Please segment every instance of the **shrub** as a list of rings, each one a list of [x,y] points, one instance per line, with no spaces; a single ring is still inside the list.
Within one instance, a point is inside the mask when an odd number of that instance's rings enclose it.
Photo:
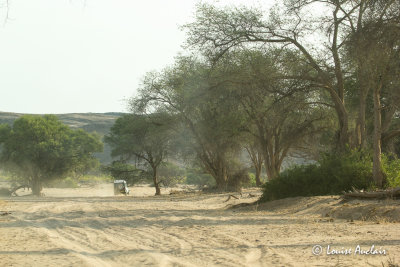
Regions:
[[[200,169],[195,168],[191,168],[186,170],[186,182],[187,184],[196,185],[200,187],[208,186],[209,188],[214,187],[216,183],[215,182],[214,178],[211,175],[203,173]]]
[[[393,156],[389,157],[385,155],[382,155],[382,167],[384,172],[386,176],[387,183],[386,186],[389,187],[400,187],[400,160]]]
[[[253,172],[249,172],[248,174],[249,180],[247,183],[243,184],[243,187],[256,187],[257,185],[256,186],[256,181],[255,174]]]
[[[283,172],[276,178],[271,181],[267,182],[264,186],[263,194],[260,201],[267,201],[289,197],[339,194],[352,188],[363,189],[371,188],[372,182],[372,162],[370,157],[363,152],[351,151],[341,154],[334,154],[326,155],[318,162],[314,164],[295,166]]]

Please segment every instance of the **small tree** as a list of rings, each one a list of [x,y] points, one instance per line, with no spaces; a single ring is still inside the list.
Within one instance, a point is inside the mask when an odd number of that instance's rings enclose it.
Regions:
[[[93,153],[102,151],[103,145],[98,137],[89,134],[81,130],[74,131],[69,128],[58,120],[56,116],[50,115],[41,116],[25,115],[14,121],[13,127],[2,125],[0,128],[0,142],[1,146],[0,159],[6,169],[15,175],[24,179],[32,189],[33,194],[39,196],[43,187],[43,183],[53,179],[63,177],[72,172],[84,172],[96,165]]]
[[[172,117],[164,113],[155,113],[150,115],[143,115],[129,114],[119,118],[111,129],[110,134],[105,137],[105,142],[107,143],[113,148],[112,153],[112,157],[116,157],[118,156],[123,160],[127,161],[131,159],[135,159],[139,162],[143,162],[151,167],[153,174],[153,180],[157,195],[161,194],[157,171],[159,166],[166,158],[171,136]]]

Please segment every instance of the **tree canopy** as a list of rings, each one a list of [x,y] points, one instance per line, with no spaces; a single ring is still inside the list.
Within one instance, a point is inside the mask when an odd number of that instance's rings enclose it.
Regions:
[[[329,106],[335,111],[336,131],[335,150],[344,152],[348,147],[362,149],[373,147],[374,153],[374,175],[376,184],[382,187],[383,179],[381,167],[381,145],[391,143],[400,133],[398,126],[399,112],[398,98],[399,90],[398,80],[400,7],[399,1],[356,1],[346,0],[342,1],[330,0],[290,0],[276,6],[267,13],[261,10],[242,7],[234,7],[218,8],[209,4],[199,4],[194,22],[185,25],[188,35],[187,46],[194,50],[199,51],[213,62],[218,62],[229,52],[252,48],[260,49],[269,48],[286,48],[303,56],[299,57],[302,67],[302,72],[286,72],[281,77],[288,81],[306,82],[315,89],[317,99],[316,104]],[[312,12],[323,9],[323,13]],[[288,64],[278,66],[286,68]]]
[[[130,103],[133,113],[117,123],[107,141],[114,145],[114,155],[127,159],[133,156],[157,167],[165,159],[164,152],[186,161],[189,157],[192,164],[214,178],[217,190],[239,190],[249,169],[255,167],[257,185],[261,184],[260,175],[264,167],[269,182],[278,177],[287,158],[299,156],[303,159],[317,160],[325,153],[340,154],[355,150],[374,150],[373,164],[375,184],[381,188],[384,184],[381,155],[383,151],[394,152],[399,150],[400,101],[399,72],[400,8],[398,1],[306,0],[289,0],[278,4],[267,13],[260,9],[242,6],[221,8],[207,3],[199,3],[194,21],[184,26],[188,37],[186,47],[190,53],[178,56],[173,64],[157,72],[150,72],[145,75],[137,94]],[[174,131],[179,133],[179,138],[173,137],[168,141],[169,136],[162,128],[155,128],[147,121],[158,114],[173,117],[175,121]],[[323,8],[323,13],[312,11]],[[175,145],[180,148],[172,150]]]
[[[52,179],[61,178],[70,173],[81,173],[90,169],[96,164],[97,160],[93,157],[93,153],[102,151],[103,145],[98,136],[89,134],[82,130],[73,130],[60,122],[56,116],[50,115],[40,116],[26,115],[15,120],[12,127],[5,125],[0,125],[0,142],[1,146],[0,157],[1,162],[4,167],[15,175],[23,178],[31,188],[35,195],[40,195],[44,183]]]

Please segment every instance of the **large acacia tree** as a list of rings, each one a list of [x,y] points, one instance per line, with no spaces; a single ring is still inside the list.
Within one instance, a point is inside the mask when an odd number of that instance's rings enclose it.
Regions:
[[[365,76],[365,65],[354,62],[349,64],[346,52],[346,44],[351,36],[362,31],[371,20],[387,21],[391,23],[395,22],[400,13],[398,1],[368,0],[362,1],[342,0],[289,0],[284,2],[283,9],[275,8],[267,15],[261,10],[245,8],[246,7],[220,9],[208,4],[199,5],[194,22],[185,26],[188,31],[188,45],[198,47],[208,56],[217,61],[227,51],[238,49],[249,44],[254,45],[285,46],[303,54],[304,63],[311,68],[310,72],[299,75],[289,75],[285,78],[308,81],[323,94],[327,94],[331,104],[336,113],[338,125],[337,142],[338,148],[343,148],[347,145],[357,144],[363,146],[367,137],[365,122],[366,101],[369,90],[368,85],[361,80],[357,83],[360,101],[358,118],[355,124],[351,121],[352,117],[346,104],[346,97],[353,88],[350,81],[355,75],[359,79]],[[354,69],[349,69],[349,65],[354,63],[358,66]],[[356,125],[355,137],[351,129],[352,125]],[[318,14],[311,10],[325,10]]]
[[[243,170],[239,160],[240,153],[250,144],[256,144],[260,153],[256,155],[249,150],[251,159],[255,162],[258,179],[261,171],[260,160],[263,160],[269,179],[273,179],[279,174],[283,161],[296,146],[315,133],[321,128],[316,126],[324,117],[320,107],[308,99],[314,95],[309,83],[284,80],[283,75],[305,70],[295,59],[299,56],[289,51],[277,49],[264,51],[252,50],[225,53],[218,62],[210,62],[203,58],[179,57],[174,66],[157,73],[149,73],[145,78],[138,95],[131,104],[143,111],[160,108],[178,116],[183,124],[190,132],[191,148],[197,154],[197,159],[204,171],[213,177],[219,190],[239,189],[241,183],[238,179]]]
[[[400,135],[400,127],[394,123],[396,115],[400,110],[400,38],[400,16],[389,18],[370,16],[368,22],[364,25],[363,29],[354,34],[348,43],[349,55],[357,64],[358,69],[362,69],[363,73],[361,80],[366,90],[372,92],[373,106],[373,141],[374,156],[373,159],[373,170],[375,182],[378,186],[382,186],[384,179],[381,164],[381,157],[382,143],[389,143],[395,137]],[[400,8],[400,3],[397,7]]]
[[[213,74],[225,82],[225,86],[214,89],[222,95],[231,94],[236,104],[235,114],[241,114],[246,122],[243,129],[250,134],[246,139],[256,143],[264,161],[264,165],[269,179],[275,178],[279,173],[284,160],[288,157],[291,152],[300,150],[299,145],[303,145],[307,137],[316,136],[323,127],[322,121],[326,118],[326,106],[331,106],[319,100],[310,84],[307,82],[284,79],[284,75],[292,75],[302,72],[307,71],[307,67],[299,63],[301,55],[285,49],[274,49],[262,50],[249,49],[241,51],[225,53],[215,65],[220,67],[215,69]],[[255,159],[255,154],[251,153],[251,158]]]
[[[57,117],[52,115],[38,116],[26,115],[15,120],[12,127],[5,125],[0,125],[0,159],[3,166],[15,175],[24,179],[32,189],[33,194],[39,196],[44,183],[52,179],[61,178],[73,172],[83,172],[88,170],[94,166],[95,159],[93,153],[102,151],[103,145],[98,136],[91,135],[82,130],[73,130],[59,121]]]
[[[243,115],[237,112],[237,102],[234,96],[229,94],[227,89],[223,95],[221,94],[222,87],[227,86],[222,80],[213,78],[213,69],[209,62],[191,57],[182,57],[177,59],[174,66],[167,68],[160,72],[147,74],[136,98],[132,100],[132,106],[143,112],[158,108],[165,110],[169,113],[175,115],[187,130],[190,147],[196,156],[196,165],[200,165],[204,171],[214,177],[218,190],[239,190],[242,176],[237,174],[243,169],[238,160],[240,149],[239,134],[240,136],[240,126],[243,122]]]
[[[379,120],[380,100],[378,94],[383,86],[383,78],[387,72],[382,68],[370,75],[373,68],[379,66],[388,65],[374,55],[376,51],[383,53],[385,58],[388,53],[387,46],[382,50],[382,43],[388,40],[399,40],[393,33],[399,29],[400,8],[398,0],[367,0],[363,1],[343,0],[289,0],[284,2],[283,9],[275,8],[267,16],[263,11],[244,7],[220,9],[208,4],[199,5],[196,16],[196,21],[185,26],[189,34],[188,45],[197,47],[214,60],[220,60],[225,53],[232,50],[237,50],[249,45],[274,46],[284,46],[299,52],[303,55],[303,61],[311,70],[300,75],[286,75],[286,79],[309,81],[319,92],[321,96],[328,96],[330,105],[335,109],[338,129],[337,134],[337,148],[342,152],[346,146],[362,148],[367,147],[368,135],[366,121],[366,114],[369,110],[368,101],[368,95],[372,92],[375,96],[375,150],[379,152],[379,139],[386,139],[400,134],[398,130],[391,127],[392,118],[396,112],[393,106],[386,109],[384,122],[381,129]],[[361,56],[354,58],[348,57],[346,48],[348,43],[354,41],[353,37],[362,35],[361,42],[352,44],[356,50],[367,53],[367,57]],[[358,105],[356,114],[352,114],[347,101],[350,95],[358,95]],[[382,176],[376,175],[375,179],[378,185],[382,185]],[[392,42],[391,55],[398,48],[398,44]],[[375,38],[382,37],[384,32],[390,32],[390,38]],[[375,156],[374,165],[379,167],[379,157]],[[313,13],[312,10],[323,10],[323,13]],[[398,83],[392,79],[391,85]],[[391,128],[390,133],[382,133]],[[371,32],[371,22],[374,26]]]

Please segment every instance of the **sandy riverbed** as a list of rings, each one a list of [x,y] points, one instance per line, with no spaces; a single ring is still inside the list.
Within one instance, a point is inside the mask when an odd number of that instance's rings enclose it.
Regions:
[[[399,265],[400,259],[400,201],[367,202],[353,201],[344,203],[337,197],[296,198],[272,202],[266,205],[231,208],[232,205],[254,202],[260,193],[256,190],[246,190],[239,199],[228,198],[228,194],[207,194],[193,193],[169,195],[167,190],[162,197],[153,197],[154,188],[144,186],[132,188],[132,196],[112,197],[112,184],[106,184],[91,188],[67,189],[44,189],[44,198],[26,197],[4,198],[0,200],[0,237],[0,266],[381,266],[393,261]],[[386,255],[353,255],[358,244],[365,251],[373,245],[380,251],[386,250]],[[352,249],[351,255],[327,255],[326,249],[329,244],[335,250]],[[312,248],[316,245],[321,245],[323,250],[320,256],[312,255]]]

